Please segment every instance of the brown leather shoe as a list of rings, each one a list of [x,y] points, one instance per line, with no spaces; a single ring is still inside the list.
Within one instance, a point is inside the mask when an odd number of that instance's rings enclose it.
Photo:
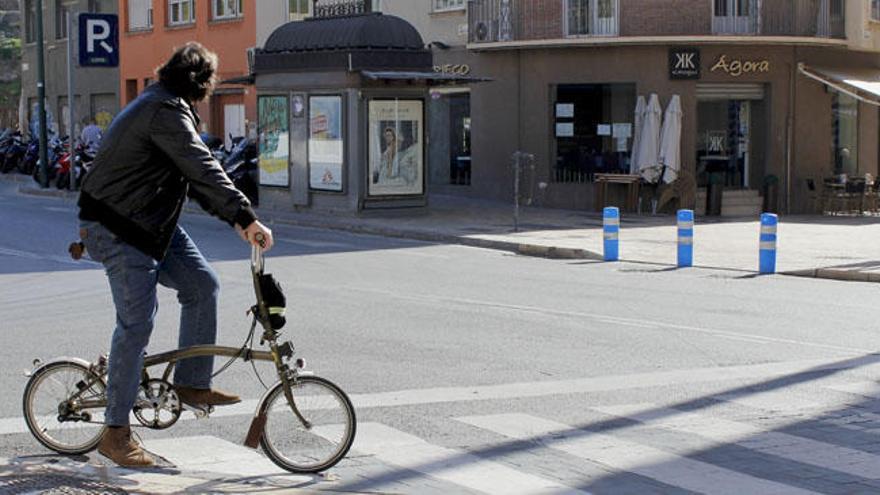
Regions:
[[[241,402],[241,398],[234,394],[214,389],[200,389],[188,387],[181,387],[175,386],[175,390],[181,402],[185,403],[192,406],[218,406],[235,404]]]
[[[132,468],[149,467],[154,466],[155,462],[152,456],[143,449],[131,436],[131,431],[129,426],[123,427],[108,427],[105,432],[98,446],[98,452],[114,462],[119,466]]]

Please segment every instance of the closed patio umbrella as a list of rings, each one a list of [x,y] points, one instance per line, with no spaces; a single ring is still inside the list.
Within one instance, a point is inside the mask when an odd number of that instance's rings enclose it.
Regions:
[[[681,165],[681,128],[682,112],[680,98],[678,94],[673,96],[665,112],[660,138],[659,162],[662,167],[662,178],[663,182],[670,183],[676,181]]]
[[[659,167],[659,159],[660,135],[662,115],[662,109],[660,105],[659,98],[656,94],[651,94],[644,114],[644,118],[640,135],[637,156],[637,169],[642,177],[649,182],[655,183],[658,179],[660,174]]]
[[[634,124],[632,150],[630,160],[630,174],[638,174],[639,168],[637,163],[638,157],[638,150],[640,142],[640,134],[642,130],[644,119],[644,113],[647,106],[646,101],[644,96],[638,95],[637,102],[634,113]]]

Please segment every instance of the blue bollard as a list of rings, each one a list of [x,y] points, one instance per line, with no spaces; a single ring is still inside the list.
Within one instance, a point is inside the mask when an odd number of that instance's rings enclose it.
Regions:
[[[759,270],[761,274],[771,274],[776,273],[777,243],[777,234],[778,218],[776,214],[764,213],[761,217],[761,223],[759,253]]]
[[[678,231],[678,254],[677,259],[679,268],[689,267],[693,266],[694,221],[694,214],[693,210],[679,210],[677,215]]]
[[[604,256],[604,261],[619,261],[619,242],[620,218],[619,209],[616,207],[606,207],[603,211]]]

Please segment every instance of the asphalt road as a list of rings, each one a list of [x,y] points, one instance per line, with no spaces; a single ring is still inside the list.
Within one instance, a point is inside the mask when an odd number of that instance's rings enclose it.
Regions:
[[[338,383],[356,399],[364,442],[337,469],[333,489],[408,493],[497,492],[457,474],[456,466],[473,464],[501,494],[506,479],[528,493],[543,482],[550,491],[582,490],[597,493],[658,493],[724,492],[725,483],[768,493],[778,488],[831,493],[880,492],[880,477],[832,466],[834,453],[810,463],[748,440],[764,438],[770,432],[844,449],[880,467],[880,406],[869,388],[880,372],[877,285],[702,270],[672,270],[655,266],[538,259],[489,250],[275,225],[277,247],[268,255],[267,268],[282,282],[289,300],[286,333],[313,371]],[[72,203],[63,200],[19,195],[7,185],[0,186],[0,365],[0,458],[46,452],[15,424],[21,413],[20,398],[32,359],[68,355],[90,359],[107,350],[115,318],[106,280],[100,265],[67,259],[66,246],[77,233]],[[247,248],[226,225],[205,215],[187,215],[181,222],[221,276],[221,343],[238,346],[248,332],[246,310],[253,302]],[[631,409],[688,411],[754,428],[754,434],[708,442],[716,430],[696,432],[631,416]],[[184,421],[169,431],[142,433],[146,439],[212,437],[239,443],[247,429],[247,411],[233,411],[207,421]],[[174,293],[164,288],[150,352],[174,349],[179,314]],[[256,400],[263,391],[250,366],[238,362],[216,380],[217,385]],[[381,442],[395,436],[436,449],[428,459],[447,458],[443,469]],[[608,435],[609,443],[578,446],[552,444],[562,431]],[[696,471],[709,485],[686,479]],[[512,469],[525,479],[513,480],[505,469]]]

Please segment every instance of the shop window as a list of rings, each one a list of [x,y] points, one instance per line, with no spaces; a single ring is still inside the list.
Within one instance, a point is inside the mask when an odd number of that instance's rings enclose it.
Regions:
[[[289,9],[288,9],[290,21],[299,21],[311,16],[312,0],[288,0]]]
[[[65,4],[63,0],[55,0],[55,40],[67,39],[67,22],[70,14],[69,7]]]
[[[464,0],[433,0],[433,11],[438,12],[444,11],[461,10],[465,9],[465,4]]]
[[[858,175],[858,100],[846,94],[835,92],[832,101],[832,112],[833,118],[832,129],[834,169],[834,174]]]
[[[151,29],[153,25],[153,15],[152,0],[128,0],[128,27],[129,31],[133,31]]]
[[[232,19],[240,17],[243,15],[243,0],[212,0],[212,12],[213,18],[219,20],[228,19]]]
[[[553,131],[556,138],[556,161],[552,178],[557,182],[591,182],[595,173],[628,173],[630,169],[630,149],[632,144],[633,118],[636,100],[635,84],[588,84],[584,85],[558,85],[555,106],[552,110],[554,117]]]
[[[33,43],[36,39],[36,21],[37,17],[36,12],[36,0],[25,0],[25,17],[24,21],[25,33],[25,41],[28,43]]]
[[[195,23],[194,0],[168,0],[168,7],[169,17],[168,21],[169,25],[181,25]]]

